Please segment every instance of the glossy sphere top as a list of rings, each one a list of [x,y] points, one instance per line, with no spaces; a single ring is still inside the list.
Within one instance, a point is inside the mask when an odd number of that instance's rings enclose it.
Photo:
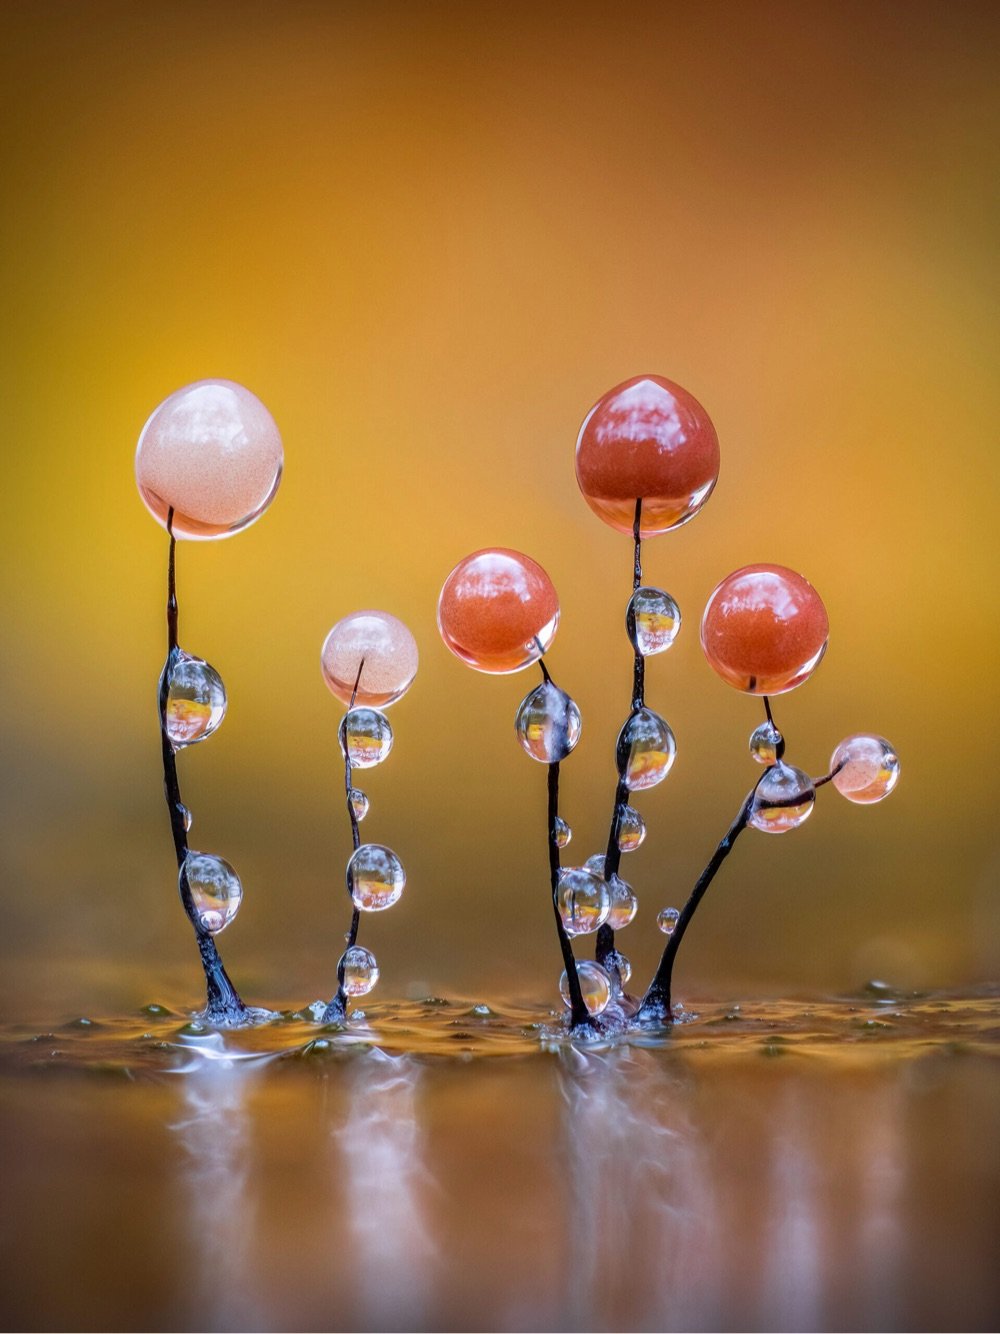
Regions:
[[[705,409],[688,391],[660,376],[639,376],[618,385],[597,401],[582,424],[576,447],[576,477],[585,499],[598,516],[619,531],[632,534],[637,499],[642,497],[641,536],[650,538],[688,522],[706,501],[717,481],[720,461],[717,433]]]
[[[823,601],[809,582],[794,571],[778,565],[747,566],[731,574],[719,584],[710,597],[701,624],[701,644],[711,667],[729,684],[742,691],[759,695],[781,694],[803,683],[817,666],[827,647],[829,624]]]
[[[226,537],[244,529],[264,512],[276,493],[283,467],[282,441],[275,422],[260,400],[239,384],[225,380],[203,380],[182,388],[163,401],[146,422],[138,443],[135,464],[136,478],[141,498],[155,518],[166,527],[169,508],[174,510],[172,529],[177,537],[201,540]]]
[[[404,623],[390,613],[374,610],[364,610],[349,614],[334,625],[327,636],[321,652],[321,670],[325,683],[338,700],[350,706],[357,680],[356,704],[382,709],[401,698],[412,685],[418,666],[418,649],[413,635]],[[363,663],[360,679],[357,673]]]
[[[474,669],[495,675],[514,672],[535,662],[551,644],[558,626],[559,606],[557,593],[545,570],[528,556],[514,550],[498,548],[479,551],[463,559],[446,578],[439,599],[437,615],[439,631],[448,649]]]

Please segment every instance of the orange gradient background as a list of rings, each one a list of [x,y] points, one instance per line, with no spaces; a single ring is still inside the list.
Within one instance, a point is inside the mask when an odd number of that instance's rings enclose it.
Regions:
[[[336,734],[341,709],[320,680],[319,649],[332,623],[356,607],[384,607],[410,624],[422,653],[416,685],[391,712],[396,749],[363,783],[373,805],[362,832],[399,852],[410,879],[398,908],[362,924],[389,996],[450,990],[554,997],[559,967],[546,880],[544,773],[514,743],[512,715],[538,673],[491,679],[465,669],[440,643],[433,618],[440,583],[462,555],[489,544],[522,548],[545,566],[560,591],[563,621],[548,663],[584,712],[583,741],[563,772],[573,862],[604,846],[614,780],[612,743],[628,708],[631,660],[623,625],[631,545],[590,513],[573,480],[575,432],[596,397],[630,374],[658,372],[688,387],[713,415],[723,451],[720,485],[693,524],[646,545],[646,577],[673,592],[686,618],[677,646],[648,665],[648,701],[673,724],[680,752],[668,782],[639,799],[651,833],[626,864],[641,910],[621,942],[643,981],[659,952],[656,911],[681,901],[756,774],[745,743],[762,710],[713,676],[698,648],[699,613],[717,580],[739,565],[768,560],[801,569],[826,599],[831,647],[813,681],[775,704],[792,761],[818,774],[845,733],[876,729],[899,748],[904,778],[884,806],[859,810],[826,789],[808,826],[787,839],[746,834],[706,902],[680,958],[681,996],[851,989],[873,975],[914,987],[983,981],[997,968],[997,449],[995,8],[971,3],[395,4],[372,3],[43,4],[8,9],[2,87],[4,366],[3,941],[6,1015],[202,999],[192,933],[181,912],[162,790],[154,690],[164,651],[166,537],[141,506],[132,475],[134,443],[150,410],[176,387],[205,376],[233,377],[263,398],[284,435],[287,472],[271,512],[234,540],[179,547],[181,645],[216,665],[229,687],[230,713],[217,738],[179,758],[194,847],[226,856],[245,882],[242,915],[219,943],[247,1000],[305,1000],[330,993],[349,911],[342,880],[349,839]]]

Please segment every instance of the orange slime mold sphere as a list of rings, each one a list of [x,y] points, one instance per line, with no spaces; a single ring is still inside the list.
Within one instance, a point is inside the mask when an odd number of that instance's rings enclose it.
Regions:
[[[729,684],[742,691],[759,695],[784,693],[803,683],[812,673],[826,651],[829,629],[828,617],[820,596],[808,581],[793,570],[777,565],[747,566],[731,574],[720,583],[709,598],[701,623],[701,644],[711,667]]]
[[[582,494],[597,515],[620,532],[632,534],[637,498],[642,498],[640,529],[643,538],[662,534],[689,521],[706,501],[717,481],[720,461],[718,440],[714,426],[702,405],[685,389],[660,376],[640,376],[616,386],[596,403],[582,424],[576,447],[576,475]]]
[[[439,629],[446,646],[469,666],[488,674],[512,673],[535,662],[551,644],[559,622],[558,595],[547,573],[538,563],[518,551],[497,548],[479,551],[463,559],[446,578],[439,599],[437,616]]]

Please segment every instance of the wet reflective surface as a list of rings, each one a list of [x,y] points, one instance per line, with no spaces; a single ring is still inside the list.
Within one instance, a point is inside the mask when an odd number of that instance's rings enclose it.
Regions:
[[[1000,1087],[1000,1001],[995,993],[914,996],[874,984],[852,998],[735,1003],[705,1002],[670,1034],[645,1034],[626,1043],[566,1044],[553,1011],[527,1004],[491,1006],[457,998],[370,1004],[343,1030],[318,1026],[308,1012],[289,1011],[250,1031],[217,1033],[157,1005],[135,1015],[3,1030],[0,1037],[4,1210],[2,1315],[8,1327],[193,1329],[594,1328],[991,1328],[998,1314],[994,1257],[1000,1163],[996,1132]]]

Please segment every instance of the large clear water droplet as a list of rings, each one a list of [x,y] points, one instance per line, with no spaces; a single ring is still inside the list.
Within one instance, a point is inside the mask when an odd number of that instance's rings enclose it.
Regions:
[[[343,986],[346,995],[354,997],[365,995],[372,991],[379,979],[380,971],[374,955],[364,947],[353,945],[346,950],[340,962],[343,967]]]
[[[676,753],[676,742],[671,729],[664,719],[648,708],[642,707],[633,712],[621,729],[617,742],[617,757],[618,771],[630,791],[642,790],[656,785],[664,780],[673,764]]]
[[[557,907],[566,932],[571,936],[594,933],[606,920],[610,909],[610,893],[608,885],[598,876],[580,867],[572,867],[560,871],[557,892]]]
[[[646,835],[646,827],[642,816],[635,808],[629,805],[625,805],[620,810],[617,837],[618,847],[623,853],[633,851],[640,846]]]
[[[633,593],[626,611],[626,629],[634,649],[645,658],[669,649],[676,638],[681,626],[681,614],[678,605],[668,593],[656,587],[642,586]]]
[[[572,830],[568,823],[560,817],[556,817],[555,822],[555,843],[560,848],[567,846],[571,840],[572,836]]]
[[[677,925],[681,913],[676,908],[668,907],[661,910],[657,917],[657,925],[660,931],[668,936],[672,935]]]
[[[549,764],[563,760],[571,753],[579,741],[582,725],[580,712],[575,702],[552,682],[546,681],[539,685],[526,696],[518,708],[515,720],[515,727],[519,742],[526,753],[538,762]]]
[[[630,885],[615,873],[608,884],[610,899],[610,907],[605,924],[615,931],[622,930],[631,923],[637,912],[637,899]]]
[[[393,743],[392,728],[386,716],[378,710],[366,707],[359,707],[348,711],[341,720],[339,734],[341,748],[350,761],[353,768],[370,768],[382,762],[390,753]]]
[[[897,786],[900,770],[900,762],[893,748],[885,738],[871,734],[856,734],[847,738],[838,745],[831,758],[831,770],[837,769],[832,781],[838,792],[853,803],[870,804],[883,800]]]
[[[204,929],[215,936],[233,921],[240,907],[243,895],[242,885],[233,867],[225,860],[214,855],[190,850],[181,866],[180,879],[186,878],[197,920]]]
[[[749,750],[753,759],[763,765],[770,766],[778,761],[778,750],[782,747],[783,739],[781,734],[772,722],[766,720],[754,729],[749,739]]]
[[[591,1015],[598,1015],[606,1008],[611,998],[612,989],[610,977],[600,965],[592,961],[580,961],[576,966],[582,995],[586,1008]],[[559,981],[560,994],[565,1005],[569,1007],[571,1003],[568,975],[564,970]]]
[[[362,844],[352,855],[347,865],[347,878],[348,888],[355,906],[361,910],[370,912],[386,910],[395,904],[402,894],[406,881],[405,871],[397,855],[389,848],[376,843]]]
[[[754,827],[768,833],[782,833],[797,828],[811,815],[815,802],[815,790],[809,776],[801,770],[780,761],[770,767],[755,789],[749,820]]]
[[[204,660],[181,652],[169,672],[165,716],[165,728],[167,736],[175,750],[204,740],[216,730],[225,716],[227,705],[226,691],[221,676]]]
[[[360,789],[352,787],[349,793],[349,802],[355,819],[360,823],[365,817],[368,812],[370,803],[367,795]]]

